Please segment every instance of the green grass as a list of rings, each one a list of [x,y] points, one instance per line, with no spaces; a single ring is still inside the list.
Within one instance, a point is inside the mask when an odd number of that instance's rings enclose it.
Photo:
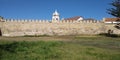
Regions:
[[[40,40],[34,41],[30,41],[33,39],[33,40],[36,38],[32,37],[31,38],[31,40],[26,40],[26,42],[24,39],[30,39],[30,38],[26,37],[15,37],[15,39],[20,38],[24,38],[23,40],[21,41],[15,40],[17,41],[13,40],[9,41],[7,40],[3,40],[5,39],[7,39],[7,37],[4,38],[4,37],[1,38],[2,40],[0,40],[0,60],[120,60],[120,38],[105,37],[101,36],[59,36],[55,37],[51,37],[46,41],[41,40],[39,37],[36,37],[37,40],[37,38]],[[44,39],[46,38],[44,37],[40,37]],[[56,40],[50,40],[54,38]],[[14,37],[11,38],[14,39]],[[61,40],[58,39],[63,39]],[[9,37],[10,38],[9,36],[8,39]]]

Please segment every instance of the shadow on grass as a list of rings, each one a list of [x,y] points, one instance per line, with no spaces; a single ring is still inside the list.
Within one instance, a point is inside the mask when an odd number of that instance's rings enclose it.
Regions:
[[[2,59],[5,54],[12,53],[16,53],[16,48],[18,47],[18,43],[16,42],[13,43],[5,44],[0,45],[0,59]]]
[[[13,43],[0,45],[0,52],[1,50],[6,51],[12,53],[14,53],[18,43],[16,42]]]
[[[23,60],[34,60],[34,58],[37,58],[36,57],[31,54],[35,54],[35,55],[39,57],[37,59],[41,59],[42,60],[46,59],[47,60],[51,58],[55,58],[56,59],[61,58],[60,54],[61,56],[60,52],[56,50],[56,47],[58,47],[62,45],[62,42],[52,42],[54,41],[48,42],[43,41],[35,42],[28,42],[25,41],[21,42],[16,42],[4,44],[0,44],[0,59],[8,58],[6,59],[10,60],[14,60],[9,58],[13,57],[12,58],[16,57],[20,57],[22,56],[18,56],[16,55],[21,55],[21,54],[26,57],[27,54],[29,59],[23,58],[20,59]],[[32,55],[33,57],[30,56]]]
[[[16,42],[5,44],[1,44],[0,47],[0,51],[8,52],[11,53],[15,53],[19,51],[24,51],[28,50],[28,49],[30,45],[30,44],[24,41],[22,42]]]
[[[119,38],[120,36],[120,35],[116,34],[112,34],[106,33],[101,33],[98,35],[103,36],[115,38]]]

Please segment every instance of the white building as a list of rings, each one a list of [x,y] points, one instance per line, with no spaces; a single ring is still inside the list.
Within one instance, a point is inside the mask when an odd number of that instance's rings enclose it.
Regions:
[[[52,22],[57,22],[61,19],[60,18],[59,14],[56,9],[55,12],[53,14],[52,18]]]

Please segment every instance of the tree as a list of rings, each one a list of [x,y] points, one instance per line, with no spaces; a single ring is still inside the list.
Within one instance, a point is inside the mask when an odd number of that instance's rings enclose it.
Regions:
[[[109,4],[113,6],[113,7],[109,9],[106,10],[108,10],[108,14],[112,15],[118,18],[120,18],[120,0],[113,0],[115,1],[111,1],[113,2]]]
[[[106,10],[108,10],[108,14],[109,14],[116,17],[117,18],[119,19],[115,21],[118,22],[120,22],[120,0],[113,0],[115,1],[111,1],[113,2],[109,4],[113,6],[113,7],[109,9]],[[118,29],[120,29],[120,23],[119,23],[114,26]]]

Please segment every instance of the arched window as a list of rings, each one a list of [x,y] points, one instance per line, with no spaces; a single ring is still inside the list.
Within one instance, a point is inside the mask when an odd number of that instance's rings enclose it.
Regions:
[[[58,18],[55,19],[58,20]]]

